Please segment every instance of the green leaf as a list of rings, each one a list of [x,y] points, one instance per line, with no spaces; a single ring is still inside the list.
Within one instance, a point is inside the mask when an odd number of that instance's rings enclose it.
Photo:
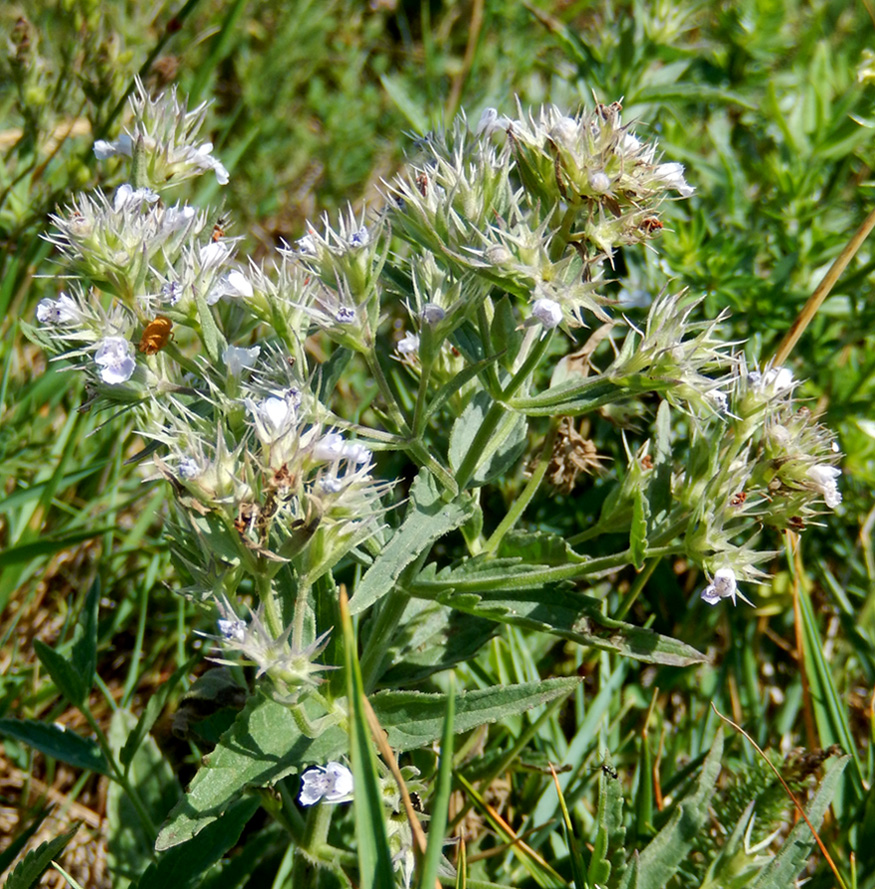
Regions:
[[[815,844],[814,836],[804,819],[800,819],[788,836],[777,855],[767,865],[752,885],[752,889],[783,889],[794,884],[805,866]],[[846,755],[829,761],[824,777],[814,797],[806,810],[806,814],[815,829],[819,829],[825,813],[840,785],[840,781],[845,768],[851,758]]]
[[[475,507],[469,498],[460,497],[450,503],[445,502],[441,496],[441,490],[428,470],[421,470],[411,487],[409,508],[401,527],[397,530],[358,584],[350,601],[350,613],[354,615],[364,611],[389,592],[395,585],[403,569],[431,547],[437,540],[449,532],[456,529],[472,515]]]
[[[77,631],[77,637],[72,646],[72,663],[86,696],[93,685],[97,659],[97,624],[100,595],[100,581],[96,578],[92,584],[87,595]]]
[[[457,610],[479,617],[549,633],[579,644],[613,652],[645,662],[681,666],[707,662],[706,656],[679,640],[602,615],[600,601],[549,583],[533,589],[501,590],[502,580],[510,575],[500,568],[512,569],[513,564],[502,566],[499,560],[490,560],[488,575],[497,589],[491,592],[457,591],[446,587],[454,581],[441,575],[441,584],[429,585],[428,572],[424,572],[408,589],[411,595],[434,599]],[[458,585],[464,588],[467,581],[461,576]],[[483,587],[478,575],[476,587]]]
[[[682,799],[677,805],[669,821],[640,854],[639,861],[638,886],[642,889],[662,889],[677,872],[678,865],[688,858],[689,851],[709,817],[709,803],[720,771],[723,746],[722,727],[717,732],[693,792]]]
[[[70,703],[77,707],[82,704],[88,691],[82,677],[66,657],[48,646],[38,638],[34,643],[34,648],[42,664],[59,690]]]
[[[506,472],[517,460],[525,448],[527,440],[527,423],[523,415],[507,410],[477,456],[476,468],[467,484],[475,486],[482,485]],[[481,390],[476,393],[454,424],[450,438],[448,457],[452,469],[457,472],[469,454],[493,403],[488,393]]]
[[[38,883],[40,878],[50,865],[52,861],[64,850],[79,829],[80,823],[76,822],[68,832],[43,843],[36,850],[31,850],[17,866],[4,884],[4,889],[30,889]]]
[[[435,782],[435,792],[432,798],[427,847],[424,860],[417,883],[418,889],[431,889],[438,877],[438,869],[441,859],[449,811],[449,804],[452,791],[455,702],[455,677],[450,673],[447,700],[447,710],[440,748],[440,758],[438,771]]]
[[[341,607],[348,699],[351,703],[349,722],[349,749],[355,784],[353,800],[360,880],[362,889],[394,889],[392,857],[388,844],[382,789],[366,711],[364,686],[356,652],[357,644],[348,607],[342,599]]]
[[[632,564],[639,573],[644,567],[647,549],[647,536],[649,512],[648,504],[643,491],[639,488],[635,490],[633,501],[633,512],[630,530],[630,551]]]
[[[804,651],[804,665],[810,686],[812,703],[821,743],[825,746],[836,743],[840,744],[844,750],[851,752],[854,764],[849,774],[848,785],[859,803],[865,799],[862,767],[857,754],[857,748],[849,722],[847,708],[835,684],[830,667],[824,652],[814,612],[807,592],[800,586],[798,597],[803,631]],[[836,808],[838,815],[846,808],[840,792]]]
[[[137,884],[135,889],[185,889],[190,886],[200,886],[211,868],[222,859],[223,855],[236,845],[246,825],[261,805],[257,797],[252,796],[231,804],[221,818],[209,825],[194,838],[162,854],[157,861],[150,864]]]
[[[623,824],[622,812],[624,803],[621,784],[613,770],[613,764],[609,757],[605,757],[600,778],[597,820],[598,826],[587,876],[590,883],[607,884],[612,872],[621,869],[624,861],[625,828]]]
[[[96,742],[85,738],[57,724],[46,724],[40,721],[5,718],[0,720],[0,734],[25,743],[44,754],[73,766],[106,775],[111,774],[110,767]]]
[[[671,481],[673,469],[671,458],[671,409],[668,401],[662,401],[657,411],[653,476],[650,486],[649,495],[650,513],[655,523],[659,523],[669,513],[672,498],[671,489]]]
[[[12,565],[26,563],[38,558],[51,556],[66,549],[74,547],[86,541],[97,539],[108,533],[114,534],[119,530],[115,527],[92,528],[68,534],[62,537],[54,539],[41,538],[40,540],[9,547],[0,554],[0,569]]]
[[[187,841],[219,816],[244,788],[266,786],[311,764],[321,764],[347,753],[348,735],[337,725],[324,728],[315,739],[302,734],[289,707],[255,694],[215,750],[206,757],[183,800],[177,804],[159,835],[155,848],[160,851]],[[370,696],[371,703],[392,747],[401,752],[431,744],[441,737],[447,703],[446,695],[388,691]],[[467,692],[456,696],[455,732],[459,733],[503,719],[567,694],[577,686],[579,679],[575,676]]]
[[[381,687],[410,686],[435,673],[472,658],[497,631],[496,622],[471,617],[435,602],[423,599],[413,599],[408,602],[403,619],[386,649],[385,670],[379,677]]]

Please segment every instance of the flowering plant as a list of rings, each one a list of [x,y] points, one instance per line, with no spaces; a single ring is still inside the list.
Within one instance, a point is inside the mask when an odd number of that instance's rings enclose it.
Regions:
[[[172,198],[179,182],[208,173],[225,185],[230,174],[198,135],[206,110],[186,111],[174,93],[152,99],[140,85],[132,101],[133,124],[119,139],[94,145],[98,158],[129,161],[127,180],[111,195],[79,196],[53,217],[66,291],[39,304],[32,337],[88,375],[90,408],[133,411],[154,476],[165,478],[175,507],[169,535],[181,592],[215,615],[214,661],[256,668],[242,708],[157,836],[158,850],[193,841],[244,791],[303,775],[299,804],[353,800],[365,820],[383,807],[398,816],[397,774],[378,770],[357,730],[372,717],[396,752],[426,748],[441,738],[442,717],[454,707],[442,673],[471,659],[502,627],[539,633],[642,662],[686,667],[707,660],[696,647],[625,620],[637,590],[618,602],[607,581],[674,559],[701,573],[701,601],[756,601],[738,586],[760,582],[773,550],[760,544],[764,529],[801,531],[815,516],[840,504],[834,438],[794,397],[795,382],[786,367],[751,368],[721,335],[722,317],[701,321],[697,297],[665,289],[640,321],[608,292],[619,251],[650,249],[662,230],[665,202],[692,196],[682,165],[666,161],[623,120],[619,102],[570,116],[553,107],[506,117],[488,109],[473,130],[464,117],[419,141],[409,167],[387,184],[378,208],[315,225],[264,263],[243,259],[219,214]],[[578,680],[555,678],[469,691],[452,725],[458,733],[566,697]],[[263,803],[286,824],[301,852],[296,868],[312,862],[345,874],[344,857],[323,855],[331,810],[314,805],[305,823],[293,798]],[[530,516],[547,489],[564,498],[585,488],[597,494],[578,528],[555,528]],[[419,817],[386,836],[399,879],[410,883]],[[483,503],[496,495],[508,504],[495,522]],[[428,694],[396,689],[428,679],[441,691]]]

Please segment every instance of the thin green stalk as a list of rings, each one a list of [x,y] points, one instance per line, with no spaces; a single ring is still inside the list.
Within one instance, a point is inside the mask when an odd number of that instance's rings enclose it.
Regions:
[[[396,427],[395,431],[406,437],[410,437],[412,433],[408,422],[386,378],[374,348],[364,354],[367,364],[377,384],[386,406],[387,414]]]
[[[524,489],[514,500],[513,504],[505,516],[483,547],[482,552],[491,553],[497,549],[504,536],[513,528],[524,512],[540,487],[549,465],[560,421],[556,419],[552,424],[543,445],[537,465]]]
[[[617,620],[623,620],[640,594],[659,562],[661,558],[653,558],[647,563],[642,571],[638,574],[632,587],[613,617]]]
[[[456,474],[456,480],[459,490],[464,490],[478,468],[494,451],[488,447],[490,440],[497,429],[502,419],[507,418],[508,424],[516,421],[515,413],[502,402],[509,400],[529,378],[548,347],[551,337],[549,333],[537,340],[529,354],[503,390],[499,400],[494,401],[483,420]]]

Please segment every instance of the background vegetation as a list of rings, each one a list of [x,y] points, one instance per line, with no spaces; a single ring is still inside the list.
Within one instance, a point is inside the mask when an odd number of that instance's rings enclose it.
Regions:
[[[513,113],[514,97],[571,108],[622,99],[625,118],[657,137],[667,160],[684,162],[697,196],[667,210],[671,221],[649,255],[618,258],[613,293],[631,307],[661,290],[666,276],[704,296],[707,317],[731,308],[728,331],[754,355],[770,355],[829,265],[871,208],[875,82],[873,20],[866,6],[842,0],[620,3],[265,2],[195,0],[175,7],[70,1],[4,5],[0,13],[6,44],[0,93],[0,718],[30,718],[91,731],[39,665],[35,640],[66,651],[90,590],[99,590],[98,683],[89,698],[93,719],[107,731],[113,713],[142,714],[146,702],[183,666],[154,730],[155,756],[187,781],[205,749],[175,739],[170,722],[194,676],[192,631],[209,617],[177,594],[163,536],[167,490],[124,462],[143,446],[124,418],[78,411],[86,395],[77,376],[52,363],[18,333],[42,297],[57,296],[57,284],[40,278],[52,269],[48,214],[73,190],[120,183],[111,166],[95,169],[92,141],[119,132],[124,97],[138,71],[150,86],[175,84],[194,101],[210,99],[213,149],[232,172],[232,188],[219,195],[211,178],[197,185],[234,222],[231,230],[256,252],[303,235],[306,221],[364,201],[398,168],[414,137],[463,109],[475,121],[486,106]],[[545,764],[564,755],[576,770],[562,779],[579,837],[592,828],[602,751],[609,748],[628,807],[631,837],[650,837],[673,793],[710,750],[718,722],[710,702],[742,724],[776,762],[796,746],[813,755],[837,743],[853,757],[822,833],[848,885],[875,886],[875,811],[872,794],[875,562],[871,539],[875,458],[873,253],[867,244],[839,283],[788,362],[824,423],[837,431],[844,457],[843,506],[808,531],[791,558],[775,557],[771,581],[754,592],[755,609],[691,607],[704,580],[682,564],[662,563],[645,581],[632,575],[611,578],[617,596],[635,592],[629,618],[706,650],[714,665],[703,668],[646,667],[517,631],[506,633],[459,673],[465,686],[578,674],[585,680],[566,707],[470,737],[463,747],[458,770],[507,821],[539,828],[527,841],[570,880],[568,851],[552,818],[557,806]],[[8,735],[0,748],[0,835],[30,843],[62,834],[73,818],[85,821],[62,860],[84,886],[135,884],[152,855],[125,833],[123,812],[98,773],[42,754]],[[791,817],[789,807],[749,744],[732,735],[724,752],[725,775],[692,859],[665,885],[698,886],[719,837],[732,829],[747,802],[757,797],[763,827]],[[203,885],[261,885],[281,871],[282,840],[251,825],[229,866],[204,867]],[[482,805],[466,826],[472,872],[507,885],[546,885],[506,853],[476,862],[477,855],[502,845],[502,833]],[[585,528],[598,507],[586,480],[572,493],[532,504],[543,527],[569,536]],[[520,467],[486,494],[500,516],[523,482]],[[820,854],[807,867],[812,887],[834,885]],[[367,380],[350,380],[350,403],[368,403]]]

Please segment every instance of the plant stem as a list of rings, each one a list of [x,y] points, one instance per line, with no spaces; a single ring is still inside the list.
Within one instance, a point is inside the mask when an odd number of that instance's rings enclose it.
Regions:
[[[483,547],[483,552],[488,553],[494,552],[507,532],[513,528],[535,495],[545,475],[551,459],[555,439],[558,431],[560,420],[556,419],[551,425],[541,451],[538,463],[522,493],[515,498],[513,504],[503,519]]]

